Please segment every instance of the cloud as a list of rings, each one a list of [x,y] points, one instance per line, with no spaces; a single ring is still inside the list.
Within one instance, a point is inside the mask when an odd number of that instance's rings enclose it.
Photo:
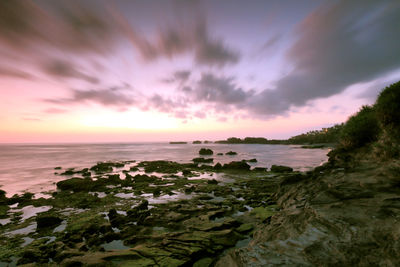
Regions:
[[[187,53],[194,53],[195,62],[200,65],[217,66],[221,67],[225,65],[237,63],[240,57],[239,53],[225,45],[222,39],[213,38],[209,33],[204,18],[200,18],[197,24],[189,23],[182,28],[182,22],[176,22],[172,26],[166,27],[160,27],[156,33],[156,37],[152,40],[148,40],[145,36],[140,33],[118,12],[114,12],[114,16],[119,23],[120,27],[144,60],[150,62],[163,57],[170,58]]]
[[[26,72],[12,68],[8,67],[0,66],[0,76],[3,76],[24,79],[28,80],[32,80],[34,77],[30,74]]]
[[[277,81],[275,90],[265,90],[252,98],[249,102],[248,110],[269,115],[276,115],[285,113],[292,107],[306,105],[309,100],[327,97],[340,93],[352,84],[370,81],[400,67],[400,36],[399,32],[400,24],[400,3],[392,1],[343,1],[325,4],[308,15],[298,26],[297,30],[298,38],[292,45],[287,54],[287,59],[293,66],[293,70],[286,76]]]
[[[133,106],[138,103],[137,99],[131,95],[123,92],[124,89],[130,89],[125,84],[124,86],[106,88],[106,89],[77,90],[71,90],[72,96],[69,98],[45,99],[45,101],[50,103],[63,105],[78,104],[89,102],[95,103],[101,105],[110,107],[117,108],[122,111],[127,110],[125,109]]]
[[[176,81],[182,82],[186,82],[189,78],[191,74],[191,72],[187,70],[182,70],[184,71],[177,71],[174,73],[174,77]]]
[[[115,30],[109,16],[105,16],[105,12],[95,6],[89,7],[82,3],[66,1],[49,1],[41,2],[41,6],[32,1],[17,0],[0,2],[0,43],[8,45],[21,51],[29,51],[34,50],[40,54],[47,50],[40,46],[44,46],[50,47],[62,50],[63,52],[86,53],[105,53],[113,41]]]
[[[164,97],[158,94],[154,94],[154,95],[148,98],[146,102],[148,102],[147,103],[145,108],[150,108],[161,112],[168,113],[174,113],[177,109],[181,109],[187,107],[187,105],[184,100],[184,99],[173,100],[168,98],[164,98]]]
[[[230,49],[225,45],[221,39],[214,39],[209,35],[208,30],[204,22],[200,22],[196,29],[195,44],[195,54],[196,60],[199,64],[210,65],[222,66],[226,64],[238,63],[239,58],[239,53]]]
[[[90,83],[95,84],[99,83],[99,80],[96,78],[86,74],[80,71],[70,62],[69,62],[62,60],[56,59],[58,60],[50,60],[44,64],[42,68],[46,73],[51,75],[55,77],[68,78],[74,78],[84,80]]]
[[[196,101],[201,101],[217,103],[224,104],[239,104],[245,102],[248,98],[252,96],[254,92],[252,90],[246,91],[239,87],[235,84],[233,78],[219,77],[209,73],[203,73],[200,80],[199,80],[191,93],[194,97]]]
[[[179,71],[175,71],[172,75],[172,77],[166,78],[161,80],[162,82],[167,83],[174,83],[176,82],[182,85],[188,80],[191,74],[191,71],[187,70],[181,70]]]

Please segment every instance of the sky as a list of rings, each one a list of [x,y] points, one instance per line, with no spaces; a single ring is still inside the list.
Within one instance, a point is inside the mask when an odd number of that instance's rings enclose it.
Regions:
[[[243,1],[205,0],[124,1],[90,0],[82,1],[14,0],[0,2],[0,143],[37,142],[129,142],[215,140],[231,137],[257,136],[272,139],[281,139],[343,122],[363,105],[372,104],[382,88],[400,80],[400,0],[350,0],[337,1],[295,0],[282,1],[264,0]]]

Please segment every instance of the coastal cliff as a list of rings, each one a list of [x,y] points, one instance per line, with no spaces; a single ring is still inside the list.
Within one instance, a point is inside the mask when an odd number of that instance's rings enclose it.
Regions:
[[[278,265],[303,266],[400,266],[400,194],[399,125],[400,82],[384,89],[373,107],[363,107],[359,113],[351,117],[344,127],[341,143],[338,148],[329,153],[329,162],[311,172],[291,178],[283,178],[274,197],[281,209],[263,224],[258,225],[251,242],[247,247],[231,250],[217,262],[216,266],[274,266]]]

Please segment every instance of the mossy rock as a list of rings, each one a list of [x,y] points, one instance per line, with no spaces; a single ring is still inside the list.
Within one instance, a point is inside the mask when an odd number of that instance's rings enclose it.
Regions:
[[[262,220],[264,220],[270,217],[271,216],[272,216],[277,212],[271,207],[255,207],[251,212],[251,214],[258,218]]]
[[[236,229],[236,231],[238,231],[240,233],[247,233],[253,230],[254,228],[255,227],[251,224],[247,223],[246,224],[242,224],[241,226]]]

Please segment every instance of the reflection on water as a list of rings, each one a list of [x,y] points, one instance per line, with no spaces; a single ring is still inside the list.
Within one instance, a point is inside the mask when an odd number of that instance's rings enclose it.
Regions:
[[[232,161],[256,158],[258,162],[251,165],[255,167],[269,167],[273,164],[292,166],[295,170],[306,170],[311,167],[315,167],[327,160],[326,155],[329,149],[298,149],[299,146],[271,145],[226,144],[178,145],[172,145],[165,143],[138,143],[134,144],[49,144],[45,145],[37,144],[0,144],[0,183],[1,189],[6,191],[8,197],[26,190],[33,193],[37,193],[55,189],[54,183],[66,178],[62,176],[54,175],[54,172],[63,172],[64,170],[54,170],[58,166],[65,168],[74,167],[78,169],[89,167],[100,161],[120,161],[135,160],[139,161],[150,160],[169,160],[184,163],[190,162],[194,157],[199,157],[198,152],[201,147],[209,148],[214,151],[214,164],[218,162],[223,164]],[[238,153],[235,157],[224,154],[229,151],[234,151]],[[217,156],[216,153],[225,153],[221,156]]]

